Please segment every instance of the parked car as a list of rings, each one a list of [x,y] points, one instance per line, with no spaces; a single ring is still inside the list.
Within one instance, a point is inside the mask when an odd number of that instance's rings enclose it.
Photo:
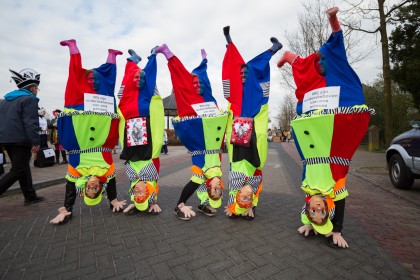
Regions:
[[[390,180],[395,187],[399,189],[410,189],[414,183],[414,179],[420,179],[420,120],[415,120],[410,123],[412,129],[397,136],[392,140],[389,147],[386,152],[386,157]]]

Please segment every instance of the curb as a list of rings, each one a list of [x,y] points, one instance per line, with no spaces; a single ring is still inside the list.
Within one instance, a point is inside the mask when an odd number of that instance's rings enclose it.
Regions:
[[[67,182],[66,181],[66,180],[63,176],[62,178],[58,178],[44,181],[42,182],[34,183],[33,186],[35,190],[39,190],[44,188],[59,184]],[[18,194],[21,194],[21,191],[19,186],[15,186],[10,188],[2,195],[2,197],[6,197]]]

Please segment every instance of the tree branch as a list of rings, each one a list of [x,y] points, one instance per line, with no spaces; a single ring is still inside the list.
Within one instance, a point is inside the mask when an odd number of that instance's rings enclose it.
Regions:
[[[347,23],[342,23],[342,25],[347,27],[352,30],[356,31],[360,31],[366,33],[372,34],[377,33],[380,29],[380,27],[378,27],[374,30],[367,30],[357,27],[355,27],[351,25],[345,24]]]
[[[413,0],[406,0],[398,4],[393,6],[385,15],[386,18],[391,17],[391,14],[396,10],[400,8],[406,4],[412,1]]]

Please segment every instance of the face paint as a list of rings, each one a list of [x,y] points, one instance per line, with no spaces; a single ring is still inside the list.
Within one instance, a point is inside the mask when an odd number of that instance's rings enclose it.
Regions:
[[[140,84],[140,70],[138,70],[133,77],[133,81],[135,85],[136,88],[139,88]]]
[[[200,79],[199,81],[200,91],[200,95],[203,95],[204,93],[204,85],[202,81]]]
[[[95,83],[94,79],[93,72],[89,72],[87,76],[86,75],[86,80],[90,90],[95,91]]]
[[[241,68],[240,73],[240,75],[242,79],[242,83],[245,83],[248,76],[248,68],[247,66],[243,66],[245,67]]]
[[[201,89],[199,79],[197,75],[193,75],[193,86],[197,93],[201,95],[202,93],[201,94]]]
[[[98,91],[100,86],[100,84],[99,79],[94,76],[96,76],[95,73],[95,71],[93,75],[94,79],[94,87],[95,91]]]
[[[145,72],[143,71],[141,71],[140,74],[140,85],[139,83],[140,89],[144,88],[146,80],[145,76]]]

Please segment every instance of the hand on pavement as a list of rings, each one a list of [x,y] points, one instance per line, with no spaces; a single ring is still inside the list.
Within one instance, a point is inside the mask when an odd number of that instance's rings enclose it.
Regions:
[[[341,232],[332,232],[331,234],[333,239],[333,243],[337,245],[338,247],[343,248],[347,248],[349,247],[347,242],[345,240],[341,234]]]
[[[183,203],[182,203],[178,205],[178,207],[181,211],[182,212],[184,213],[185,217],[189,218],[197,216],[196,215],[196,213],[192,210],[192,206],[187,206]]]
[[[318,233],[313,229],[312,225],[308,224],[310,225],[304,225],[298,228],[298,232],[301,234],[305,234],[304,235],[306,238],[310,233],[311,230],[313,230],[316,235]]]
[[[231,216],[235,213],[231,212],[227,206],[225,206],[225,210],[224,211],[226,215],[230,217]]]
[[[121,201],[121,202],[116,199],[115,199],[111,201],[112,207],[113,205],[113,212],[119,212],[124,209],[124,207],[126,204],[126,200]]]
[[[133,204],[129,204],[123,211],[123,213],[127,213],[131,211],[130,210],[134,209],[135,205]]]
[[[148,212],[160,213],[162,211],[158,204],[152,204],[149,209]]]
[[[52,224],[59,224],[59,223],[64,221],[65,217],[71,215],[71,212],[68,212],[66,208],[64,207],[62,207],[58,209],[59,214],[53,219],[49,222]]]

